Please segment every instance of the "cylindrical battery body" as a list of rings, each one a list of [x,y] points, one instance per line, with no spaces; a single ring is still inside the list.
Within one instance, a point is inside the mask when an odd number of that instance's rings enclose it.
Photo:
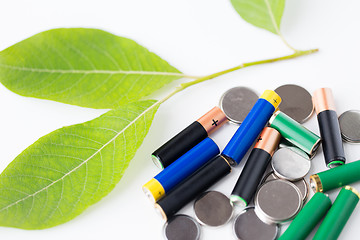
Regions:
[[[314,195],[311,199],[303,208],[298,214],[286,230],[280,237],[279,240],[305,240],[312,230],[316,226],[331,207],[331,201],[327,195],[318,192],[314,194]]]
[[[350,184],[355,182],[360,181],[360,160],[358,160],[347,164],[318,173],[310,176],[310,185],[312,189],[316,192],[324,192]]]
[[[260,97],[244,120],[222,152],[222,155],[228,159],[232,165],[237,165],[242,159],[246,153],[258,136],[263,129],[273,113],[280,103],[281,99],[279,95],[275,92],[271,90],[266,90]]]
[[[336,112],[332,110],[321,111],[317,116],[318,122],[319,124],[320,134],[322,138],[322,143],[325,160],[327,167],[332,167],[335,163],[335,166],[344,164],[346,160],[342,141],[341,133]]]
[[[245,165],[233,190],[230,199],[233,203],[242,205],[244,207],[248,205],[252,199],[263,176],[269,163],[270,163],[272,156],[278,145],[281,138],[280,133],[276,130],[269,127],[265,127],[257,141]]]
[[[284,113],[280,111],[276,111],[269,121],[270,127],[274,128],[279,131],[284,138],[305,152],[311,157],[315,154],[319,146],[320,142],[320,137],[303,126],[293,119],[288,116]]]
[[[344,164],[346,160],[342,141],[341,132],[339,124],[338,117],[336,113],[335,106],[331,89],[327,88],[322,88],[315,91],[313,97],[314,106],[317,113],[317,117],[321,136],[322,140],[322,144],[326,165],[326,166],[330,168],[338,166]]]
[[[152,157],[153,161],[158,167],[162,169],[168,166],[188,151],[214,131],[221,127],[225,123],[228,121],[225,115],[219,107],[215,107],[201,117],[164,144],[162,146],[152,153]]]
[[[219,155],[213,159],[193,174],[167,194],[164,198],[160,199],[155,206],[165,220],[171,217],[184,206],[222,178],[231,172],[231,168],[227,160],[223,157]]]
[[[162,171],[143,186],[143,190],[149,198],[155,202],[161,198],[173,188],[178,184],[197,170],[214,157],[220,153],[219,148],[213,140],[209,138],[206,138]]]
[[[314,237],[313,240],[337,240],[346,223],[350,217],[356,206],[359,201],[360,194],[353,188],[349,186],[344,187],[346,188],[342,188],[333,205],[330,209],[327,214]]]

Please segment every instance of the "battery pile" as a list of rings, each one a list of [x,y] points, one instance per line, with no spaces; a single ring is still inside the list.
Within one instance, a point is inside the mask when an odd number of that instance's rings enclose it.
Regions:
[[[234,219],[233,228],[236,238],[256,240],[267,239],[305,239],[320,221],[324,219],[313,239],[337,239],[358,202],[360,195],[350,184],[360,180],[360,161],[345,164],[345,155],[342,141],[360,142],[360,137],[347,128],[360,124],[360,113],[356,111],[345,112],[341,117],[339,122],[331,89],[322,88],[315,91],[312,97],[304,88],[294,85],[284,85],[274,91],[267,90],[257,99],[256,94],[247,88],[239,87],[228,90],[221,99],[220,107],[215,107],[163,145],[152,154],[153,162],[163,170],[143,186],[143,190],[154,204],[156,209],[167,222],[164,228],[165,239],[200,239],[200,225],[217,226],[223,225],[231,219],[234,206],[242,207],[243,211]],[[255,143],[229,198],[220,192],[205,191],[232,171],[231,168],[237,166],[254,143]],[[217,144],[207,136],[229,121],[241,124],[221,154]],[[321,144],[326,166],[330,169],[310,176],[310,188],[317,193],[306,203],[309,193],[309,186],[304,178],[310,171],[312,160]],[[311,116],[315,106],[321,137],[300,124]],[[194,209],[197,220],[185,215],[175,214],[195,198]],[[342,187],[333,204],[325,192]],[[279,225],[293,220],[284,233],[279,237]],[[293,101],[302,101],[303,110],[294,108]],[[273,171],[267,173],[269,165]],[[348,114],[357,115],[351,119]]]

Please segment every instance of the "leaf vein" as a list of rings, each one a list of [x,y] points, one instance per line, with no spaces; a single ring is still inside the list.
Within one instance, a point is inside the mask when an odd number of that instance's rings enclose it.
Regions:
[[[156,75],[173,76],[177,76],[184,77],[185,75],[181,73],[175,72],[165,72],[149,71],[123,70],[107,70],[95,69],[91,70],[73,69],[57,69],[37,68],[25,67],[13,66],[4,64],[0,64],[0,68],[1,67],[14,70],[25,71],[33,72],[46,73],[51,73],[72,74],[111,74],[116,75],[114,74],[136,75]]]
[[[145,114],[149,112],[152,109],[161,103],[161,101],[158,101],[156,102],[141,113],[132,121],[119,132],[112,138],[102,146],[94,153],[85,160],[82,162],[77,166],[72,169],[67,173],[63,176],[57,180],[33,193],[34,194],[27,194],[27,196],[20,199],[15,202],[8,205],[0,209],[0,213],[1,212],[24,201],[30,197],[35,196],[45,190],[46,190],[58,182],[61,181],[72,173],[76,171],[82,166],[92,159],[103,149],[109,144],[117,139],[117,137],[123,134],[124,138],[126,141],[125,132],[128,128]],[[126,158],[126,151],[124,151],[125,156]],[[124,165],[123,168],[125,167]]]

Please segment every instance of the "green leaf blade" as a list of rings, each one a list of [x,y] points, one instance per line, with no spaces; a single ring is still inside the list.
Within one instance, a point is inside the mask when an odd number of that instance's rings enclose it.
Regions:
[[[0,176],[0,225],[26,229],[39,229],[48,228],[69,221],[81,213],[89,206],[97,202],[111,191],[122,176],[130,161],[140,146],[150,127],[153,118],[159,105],[152,100],[148,100],[129,104],[108,112],[92,121],[63,128],[55,131],[43,137],[21,153],[4,171]]]
[[[250,0],[252,1],[246,0],[231,0],[232,5],[238,13],[244,20],[253,25],[267,30],[275,34],[280,35],[280,25],[285,5],[285,0]]]
[[[74,29],[54,29],[37,34],[0,52],[0,82],[9,89],[20,95],[52,100],[92,108],[115,108],[123,104],[139,100],[171,82],[184,76],[181,72],[156,55],[132,40],[114,35],[101,30],[76,28]]]

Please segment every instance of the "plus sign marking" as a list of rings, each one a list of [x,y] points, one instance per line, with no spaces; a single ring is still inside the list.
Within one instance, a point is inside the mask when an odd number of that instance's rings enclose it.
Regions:
[[[218,124],[218,120],[214,121],[216,120],[212,119],[213,122],[212,125],[218,126],[217,122]]]

